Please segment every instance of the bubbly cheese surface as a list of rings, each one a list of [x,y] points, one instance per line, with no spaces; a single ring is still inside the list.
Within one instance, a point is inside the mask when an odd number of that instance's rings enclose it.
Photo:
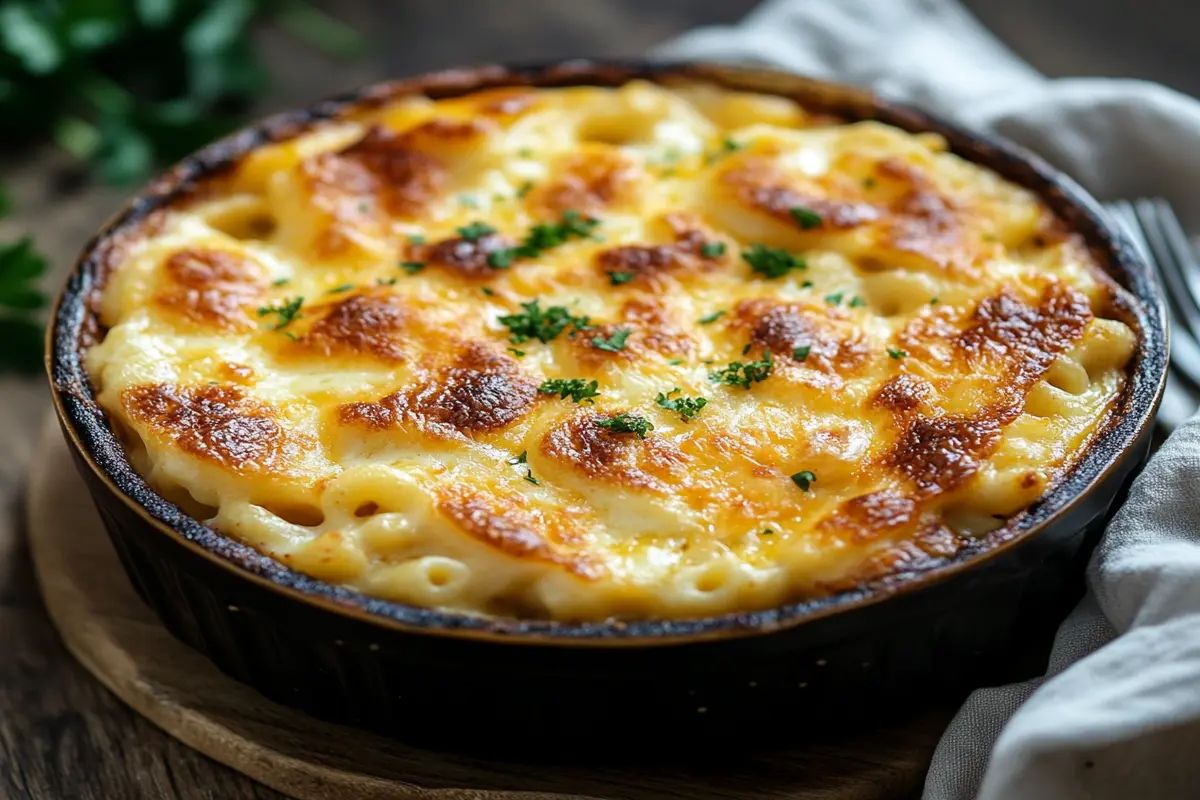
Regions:
[[[1034,502],[1068,469],[1106,420],[1123,387],[1137,338],[1115,311],[1115,289],[1083,246],[1031,193],[949,153],[940,137],[813,114],[782,98],[634,82],[619,88],[498,89],[454,99],[407,98],[338,118],[257,150],[186,203],[159,213],[115,256],[99,304],[104,337],[86,356],[98,397],[148,482],[187,512],[303,573],[387,599],[472,613],[566,620],[700,616],[768,607],[844,589],[892,572],[936,567]]]

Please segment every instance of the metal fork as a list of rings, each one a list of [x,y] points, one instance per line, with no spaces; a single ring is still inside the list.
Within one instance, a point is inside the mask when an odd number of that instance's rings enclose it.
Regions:
[[[1200,269],[1200,263],[1170,204],[1162,198],[1143,198],[1131,201],[1119,200],[1106,205],[1106,210],[1126,231],[1154,267],[1164,291],[1170,330],[1170,371],[1157,421],[1168,433],[1195,413],[1200,392]]]

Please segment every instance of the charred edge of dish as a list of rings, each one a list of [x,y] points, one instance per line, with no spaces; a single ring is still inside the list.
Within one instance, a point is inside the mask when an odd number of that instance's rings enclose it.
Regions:
[[[203,549],[277,585],[401,623],[444,630],[480,630],[502,635],[550,635],[557,639],[693,636],[711,631],[772,630],[911,589],[920,588],[980,555],[998,553],[997,546],[1022,536],[1060,510],[1089,483],[1122,466],[1120,455],[1144,439],[1166,376],[1165,312],[1147,263],[1075,183],[1035,155],[1005,140],[959,130],[936,116],[900,106],[864,91],[764,68],[698,63],[661,63],[577,60],[565,62],[456,69],[375,85],[317,103],[307,109],[279,114],[220,140],[171,167],[116,214],[89,240],[69,277],[51,319],[49,369],[52,386],[61,399],[65,419],[109,480],[148,514]],[[155,211],[170,208],[196,191],[200,183],[230,170],[255,148],[294,137],[318,124],[413,94],[440,100],[486,89],[512,86],[553,87],[579,85],[618,86],[637,78],[668,85],[694,80],[709,81],[727,90],[763,92],[792,99],[809,111],[832,114],[851,121],[873,119],[912,133],[929,132],[941,135],[954,153],[1034,192],[1056,216],[1081,235],[1101,267],[1120,284],[1113,300],[1129,310],[1140,341],[1126,388],[1108,423],[1076,461],[1037,502],[1010,518],[1004,526],[962,547],[946,566],[928,571],[900,571],[850,591],[772,609],[691,620],[662,620],[618,625],[604,622],[579,624],[480,618],[450,614],[381,600],[304,576],[201,524],[155,493],[133,468],[95,401],[82,361],[89,336],[96,336],[89,299],[103,287],[102,251],[110,238],[136,234],[138,225]],[[1124,427],[1128,435],[1113,438]]]

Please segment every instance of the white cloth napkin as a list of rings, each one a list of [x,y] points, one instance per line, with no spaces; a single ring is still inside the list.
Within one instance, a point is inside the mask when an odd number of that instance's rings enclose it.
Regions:
[[[1046,676],[1022,684],[981,689],[971,695],[946,732],[934,756],[924,791],[924,800],[1075,800],[1200,798],[1200,418],[1193,418],[1174,433],[1139,477],[1089,565],[1088,594],[1060,628]],[[1136,80],[1046,78],[1019,59],[952,0],[770,0],[737,26],[699,29],[655,49],[653,57],[768,64],[827,79],[864,85],[973,127],[998,132],[1034,150],[1080,182],[1102,200],[1155,194],[1171,200],[1188,230],[1200,229],[1200,103],[1161,86]]]

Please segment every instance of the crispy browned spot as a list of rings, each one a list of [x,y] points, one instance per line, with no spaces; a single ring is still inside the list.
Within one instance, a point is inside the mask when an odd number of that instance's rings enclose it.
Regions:
[[[1068,349],[1079,339],[1093,316],[1086,295],[1060,282],[1054,282],[1046,287],[1037,307],[1029,306],[1008,289],[981,302],[973,313],[972,325],[957,338],[957,349],[974,369],[989,368],[1006,374],[1006,385],[1014,391],[1026,391],[1036,382],[1059,354]]]
[[[979,469],[983,462],[1000,441],[1003,426],[1015,416],[1011,408],[990,408],[973,415],[949,415],[933,418],[917,417],[910,422],[884,460],[885,464],[896,467],[915,484],[920,495],[930,495],[958,488]]]
[[[499,272],[486,262],[491,253],[513,246],[513,241],[497,233],[493,233],[471,240],[460,237],[453,238],[427,245],[415,245],[410,247],[410,260],[426,263],[444,268],[461,277],[473,280],[487,280],[496,276]]]
[[[199,249],[187,249],[175,252],[165,261],[166,285],[155,296],[156,304],[182,315],[193,322],[232,330],[251,328],[248,310],[263,293],[264,271],[258,264],[242,256],[222,251]]]
[[[842,336],[822,323],[820,314],[797,304],[777,303],[764,297],[740,301],[734,311],[734,323],[748,329],[751,343],[756,346],[768,349],[773,353],[790,357],[797,348],[809,347],[808,355],[802,361],[804,366],[831,374],[845,374],[859,368],[866,360],[870,351],[868,340],[860,333]]]
[[[912,499],[890,491],[879,491],[858,496],[844,502],[829,516],[823,519],[818,525],[820,529],[847,533],[852,541],[860,543],[871,541],[886,533],[905,527],[916,518],[916,504]]]
[[[571,552],[560,543],[565,537],[555,528],[562,527],[548,521],[543,515],[525,508],[519,499],[508,496],[473,494],[467,489],[456,486],[439,491],[438,509],[470,536],[512,557],[560,565],[581,578],[594,580],[606,574],[603,565],[585,552]],[[550,537],[557,532],[557,542]]]
[[[446,169],[437,159],[413,147],[414,133],[400,134],[381,126],[374,126],[358,141],[336,154],[321,154],[315,157],[311,174],[317,181],[330,187],[333,191],[358,197],[375,195],[390,214],[403,217],[417,214],[441,192],[446,180]],[[459,135],[452,129],[444,129],[436,136],[449,137]],[[423,135],[436,137],[428,122]]]
[[[631,434],[614,433],[596,424],[599,418],[594,411],[580,411],[549,430],[541,441],[540,449],[545,456],[569,465],[590,478],[627,487],[662,493],[670,491],[669,477],[678,476],[686,463],[686,458],[674,446],[650,433],[645,440]]]
[[[685,355],[693,350],[694,342],[687,332],[673,322],[665,305],[656,299],[638,299],[627,301],[622,308],[622,318],[620,322],[595,324],[570,340],[576,357],[581,363],[591,366],[596,366],[615,360],[632,360],[647,352],[654,352],[669,356]],[[629,330],[623,349],[616,352],[597,346],[597,341],[611,341],[612,337],[621,330]]]
[[[848,575],[831,582],[822,582],[821,587],[829,591],[841,591],[859,589],[867,582],[888,578],[902,572],[920,572],[944,565],[961,547],[962,541],[934,515],[926,514],[916,521],[917,527],[910,538],[901,539],[871,554],[860,567]]]
[[[238,473],[288,473],[304,449],[314,446],[305,437],[285,431],[276,420],[278,413],[270,404],[247,397],[236,385],[183,386],[171,384],[151,384],[124,389],[121,396],[122,403],[132,419],[148,426],[158,435],[168,437],[179,449]]]
[[[399,337],[406,328],[407,316],[397,297],[366,294],[356,294],[340,300],[327,307],[327,311],[297,340],[297,346],[324,356],[355,354],[372,355],[386,361],[399,362],[406,358]]]
[[[345,404],[338,409],[342,424],[360,424],[377,430],[411,424],[434,435],[449,438],[460,438],[469,434],[497,430],[508,426],[524,415],[537,400],[537,385],[522,373],[514,360],[480,344],[471,344],[452,365],[414,388],[394,393],[374,402]]]
[[[885,159],[877,167],[880,174],[900,181],[908,187],[892,204],[884,225],[883,239],[894,249],[923,257],[943,267],[971,259],[971,244],[961,217],[964,212],[955,200],[940,193],[930,180],[910,165],[896,159]]]
[[[851,200],[841,200],[800,191],[787,185],[776,167],[769,161],[748,157],[743,163],[726,171],[721,180],[730,187],[742,204],[799,228],[801,224],[790,212],[795,208],[804,208],[817,214],[822,220],[815,230],[849,229],[880,218],[880,211],[868,203]]]
[[[559,177],[535,191],[536,204],[554,217],[569,209],[592,214],[601,212],[618,203],[630,189],[635,180],[633,165],[620,153],[609,151],[595,151],[574,156],[568,159]]]
[[[873,396],[870,401],[872,405],[900,414],[916,410],[928,403],[933,394],[933,387],[928,381],[920,377],[905,373],[894,376],[886,381]]]
[[[722,259],[722,255],[704,256],[701,249],[711,241],[698,222],[690,215],[679,213],[671,213],[663,216],[662,221],[671,231],[675,239],[673,243],[657,245],[627,245],[601,251],[596,257],[596,265],[599,271],[606,276],[612,273],[632,273],[631,283],[642,282],[657,285],[661,276],[674,271],[691,271],[714,268]]]

